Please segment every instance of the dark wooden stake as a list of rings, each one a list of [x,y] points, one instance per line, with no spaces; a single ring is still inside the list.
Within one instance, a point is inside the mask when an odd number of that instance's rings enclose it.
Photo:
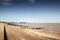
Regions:
[[[5,26],[4,24],[4,40],[7,40],[7,36]]]

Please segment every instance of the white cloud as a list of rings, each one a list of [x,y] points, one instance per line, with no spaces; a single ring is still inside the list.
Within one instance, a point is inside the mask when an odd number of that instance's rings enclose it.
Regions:
[[[2,2],[3,5],[11,5],[11,3]]]
[[[11,1],[13,0],[2,0],[1,3],[1,4],[6,5],[11,5]]]
[[[29,0],[30,2],[35,3],[35,0]]]

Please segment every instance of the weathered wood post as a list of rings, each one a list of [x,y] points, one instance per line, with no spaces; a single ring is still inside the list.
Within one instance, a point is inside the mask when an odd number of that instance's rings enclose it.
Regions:
[[[4,26],[4,40],[8,40],[7,37],[5,25]]]

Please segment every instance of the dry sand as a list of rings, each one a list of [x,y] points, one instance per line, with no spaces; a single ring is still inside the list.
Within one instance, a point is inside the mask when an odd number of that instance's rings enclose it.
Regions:
[[[5,24],[6,31],[7,35],[7,39],[10,40],[60,40],[60,34],[54,32],[50,32],[45,30],[41,30],[37,29],[39,30],[35,29],[20,29],[22,28],[18,26],[14,26]],[[4,24],[0,23],[0,40],[4,40],[4,33],[3,35],[4,31]]]
[[[28,23],[24,24],[20,24],[22,25],[26,25],[33,28],[41,28],[45,30],[52,31],[60,33],[60,23]]]

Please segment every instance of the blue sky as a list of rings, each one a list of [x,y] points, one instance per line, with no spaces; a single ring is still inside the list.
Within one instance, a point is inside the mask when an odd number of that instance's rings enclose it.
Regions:
[[[56,1],[58,0],[54,1],[45,1],[35,2],[34,0],[34,3],[28,3],[30,2],[25,3],[21,2],[23,3],[17,3],[16,0],[13,4],[12,2],[11,5],[0,4],[0,21],[4,21],[13,22],[26,22],[39,23],[48,23],[46,22],[51,23],[52,22],[53,23],[57,23],[55,22],[60,23],[60,1]]]

